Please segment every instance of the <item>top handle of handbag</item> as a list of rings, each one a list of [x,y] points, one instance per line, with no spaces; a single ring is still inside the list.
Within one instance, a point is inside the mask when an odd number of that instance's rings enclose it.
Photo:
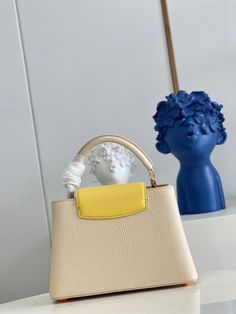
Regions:
[[[119,144],[125,147],[131,151],[136,155],[146,168],[147,168],[152,188],[153,187],[157,186],[156,182],[155,175],[153,167],[153,164],[151,160],[143,150],[133,142],[126,138],[120,136],[112,135],[102,135],[104,136],[99,136],[94,138],[86,143],[78,152],[75,157],[73,161],[76,162],[83,162],[87,154],[91,151],[93,147],[97,146],[99,144],[106,142],[111,142]]]

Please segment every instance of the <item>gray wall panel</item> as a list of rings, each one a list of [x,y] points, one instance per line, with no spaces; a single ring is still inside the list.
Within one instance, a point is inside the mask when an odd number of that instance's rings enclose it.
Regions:
[[[14,1],[0,0],[0,39],[1,43],[0,56],[0,144],[1,153],[0,155],[1,173],[0,196],[0,303],[44,292],[48,289],[49,261],[49,234],[41,182],[30,104],[28,94],[25,74],[16,16]]]

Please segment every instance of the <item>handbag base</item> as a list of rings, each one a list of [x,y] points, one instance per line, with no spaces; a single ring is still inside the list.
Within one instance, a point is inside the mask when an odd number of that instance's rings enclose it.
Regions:
[[[68,302],[73,299],[77,299],[89,297],[104,296],[111,294],[118,294],[135,292],[139,292],[147,290],[162,289],[169,289],[174,288],[191,286],[197,282],[197,278],[196,280],[192,280],[187,282],[178,284],[179,283],[162,286],[157,286],[147,287],[137,288],[127,289],[118,291],[100,292],[102,293],[87,294],[81,295],[69,296],[61,298],[55,298],[51,297],[52,300],[59,303],[64,303]]]

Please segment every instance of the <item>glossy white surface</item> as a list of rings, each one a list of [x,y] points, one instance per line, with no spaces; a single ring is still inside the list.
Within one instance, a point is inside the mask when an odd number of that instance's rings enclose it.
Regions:
[[[209,271],[201,274],[198,285],[193,286],[167,289],[145,290],[147,291],[118,294],[74,300],[63,303],[55,303],[50,300],[48,294],[41,295],[0,305],[0,313],[8,314],[9,313],[26,314],[30,313],[43,314],[61,313],[100,314],[116,314],[120,313],[125,314],[144,314],[160,313],[167,314],[231,314],[236,312],[236,270],[222,270],[220,271]]]
[[[183,224],[189,244],[196,266],[198,270],[217,269],[225,269],[236,268],[236,239],[235,235],[236,225],[236,198],[227,199],[227,209],[216,212],[196,215],[182,216]]]

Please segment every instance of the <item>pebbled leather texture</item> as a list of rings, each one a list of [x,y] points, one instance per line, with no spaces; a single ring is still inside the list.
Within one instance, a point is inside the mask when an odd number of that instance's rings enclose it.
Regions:
[[[50,292],[51,299],[61,299],[132,290],[185,284],[197,280],[197,274],[184,232],[178,209],[174,190],[171,185],[147,188],[147,209],[137,214],[109,220],[91,220],[81,219],[78,215],[75,199],[52,202],[52,246]]]
[[[76,197],[76,202],[80,218],[91,219],[110,219],[128,216],[129,215],[136,214],[142,211],[146,208],[146,187],[145,183],[141,182],[132,182],[127,184],[117,184],[94,187],[82,188],[77,189],[75,193]]]

